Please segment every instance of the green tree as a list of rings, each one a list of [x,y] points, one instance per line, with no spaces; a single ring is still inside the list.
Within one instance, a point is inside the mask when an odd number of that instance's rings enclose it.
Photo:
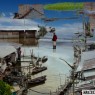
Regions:
[[[74,2],[76,3],[72,2],[65,2],[63,3],[58,3],[50,4],[46,4],[44,7],[44,9],[49,10],[58,10],[63,11],[76,10],[82,10],[84,6],[84,3],[78,3]]]
[[[12,87],[8,84],[0,80],[0,95],[12,95],[11,90]]]

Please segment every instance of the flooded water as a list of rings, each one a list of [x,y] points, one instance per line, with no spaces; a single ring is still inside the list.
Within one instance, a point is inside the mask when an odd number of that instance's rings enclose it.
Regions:
[[[57,46],[56,51],[53,51],[52,46],[52,41],[50,40],[40,40],[39,43],[40,44],[36,47],[26,46],[22,47],[22,55],[24,52],[24,55],[30,55],[32,50],[34,51],[32,52],[36,55],[34,56],[38,56],[41,57],[46,56],[48,57],[48,61],[47,62],[43,64],[43,66],[47,66],[48,69],[45,71],[34,76],[32,76],[33,78],[39,76],[43,75],[47,75],[47,79],[45,83],[46,84],[41,85],[31,88],[33,90],[29,90],[29,91],[28,95],[42,95],[49,94],[51,92],[55,92],[58,88],[59,86],[60,88],[60,85],[64,84],[66,80],[66,77],[69,76],[70,71],[70,67],[63,61],[58,58],[62,58],[65,59],[68,63],[72,64],[73,62],[73,49],[71,45],[71,43],[63,41],[60,42],[60,41],[57,42]],[[22,63],[22,65],[30,65],[27,63]]]

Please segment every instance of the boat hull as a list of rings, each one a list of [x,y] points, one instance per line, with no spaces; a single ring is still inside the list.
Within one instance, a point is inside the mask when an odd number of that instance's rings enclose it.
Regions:
[[[47,70],[47,67],[40,67],[33,69],[32,74],[33,75],[37,74],[43,71]]]
[[[46,75],[43,76],[39,77],[38,77],[29,81],[28,84],[28,88],[37,86],[45,83],[46,79]]]

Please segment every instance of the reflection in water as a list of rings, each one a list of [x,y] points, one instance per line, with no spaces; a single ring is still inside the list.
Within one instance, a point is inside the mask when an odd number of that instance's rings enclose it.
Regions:
[[[56,51],[56,49],[53,49],[54,54]]]
[[[20,43],[20,44],[32,46],[32,45],[35,46],[39,43],[38,42],[35,38],[23,38],[25,39],[21,38],[7,38],[9,39],[5,38],[4,39],[0,39],[0,43],[1,41],[6,42],[11,42]]]

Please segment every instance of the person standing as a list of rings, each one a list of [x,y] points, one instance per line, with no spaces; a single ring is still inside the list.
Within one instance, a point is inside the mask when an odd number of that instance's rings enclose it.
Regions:
[[[56,49],[56,46],[57,36],[54,32],[53,35],[53,39],[52,37],[53,45],[53,49]]]

